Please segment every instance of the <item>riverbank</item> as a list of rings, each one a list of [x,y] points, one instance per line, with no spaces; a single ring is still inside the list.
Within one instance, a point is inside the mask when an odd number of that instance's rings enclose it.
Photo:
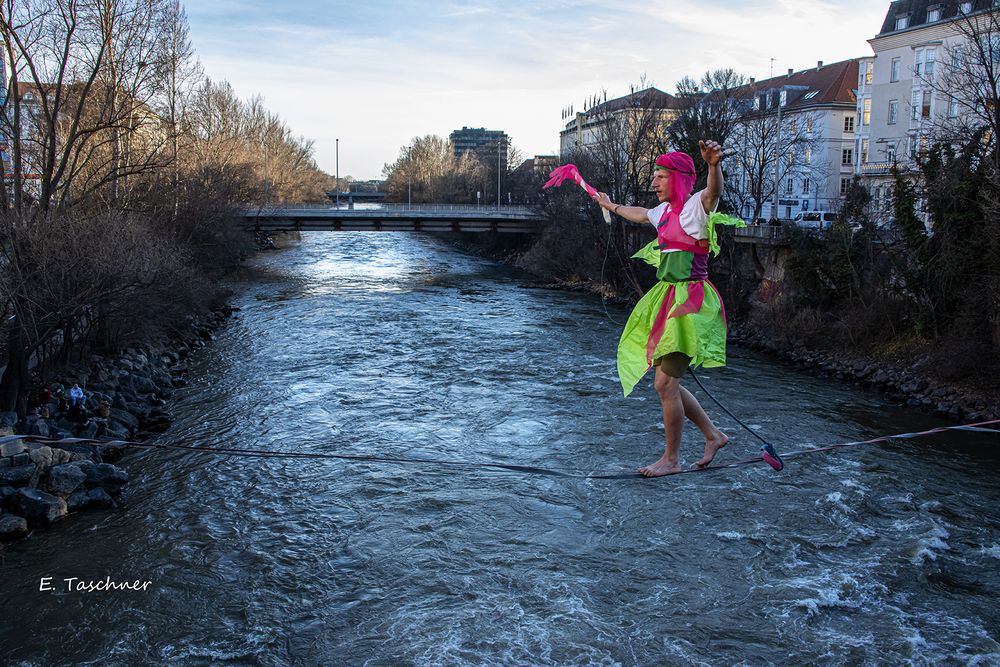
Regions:
[[[98,445],[65,443],[55,445],[17,439],[0,445],[0,542],[22,538],[35,528],[46,526],[76,511],[114,508],[129,478],[126,469],[112,464],[123,456],[127,446],[114,441],[143,441],[169,428],[172,419],[166,405],[175,388],[186,385],[184,360],[190,353],[214,339],[214,334],[236,311],[225,304],[200,317],[190,316],[184,328],[147,346],[131,347],[115,358],[92,353],[87,361],[68,364],[56,375],[60,380],[46,383],[35,400],[36,407],[22,420],[14,412],[0,413],[0,435],[23,434],[55,439],[74,438],[106,440],[110,443]],[[68,391],[75,383],[84,391],[83,410],[74,409],[67,404]]]

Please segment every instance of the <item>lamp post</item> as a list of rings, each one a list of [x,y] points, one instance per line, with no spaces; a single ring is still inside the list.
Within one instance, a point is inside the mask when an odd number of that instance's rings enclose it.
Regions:
[[[339,137],[335,140],[336,170],[336,181],[335,185],[336,191],[336,207],[339,211],[340,204],[340,200],[339,167]]]
[[[503,144],[503,137],[498,138],[498,164],[497,183],[498,181],[497,190],[497,210],[500,211],[501,201],[501,151]]]

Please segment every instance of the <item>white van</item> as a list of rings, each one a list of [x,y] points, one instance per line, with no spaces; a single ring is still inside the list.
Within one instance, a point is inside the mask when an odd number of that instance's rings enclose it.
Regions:
[[[792,224],[803,228],[822,229],[829,229],[832,224],[839,219],[836,213],[824,211],[810,211],[800,213],[793,219]]]

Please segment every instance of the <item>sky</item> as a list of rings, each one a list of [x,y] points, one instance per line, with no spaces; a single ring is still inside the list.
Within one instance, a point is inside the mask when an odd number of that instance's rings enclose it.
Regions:
[[[606,94],[609,100],[629,93],[630,86],[644,81],[672,94],[683,76],[697,77],[711,69],[728,67],[761,80],[785,72],[872,54],[866,40],[878,33],[890,3],[886,0],[626,0],[488,0],[387,0],[363,2],[287,0],[189,0],[186,4],[193,45],[208,77],[231,82],[240,97],[262,95],[266,108],[280,115],[295,134],[314,141],[316,162],[333,175],[339,138],[339,174],[362,180],[381,177],[384,164],[392,163],[415,137],[433,134],[445,136],[464,126],[504,130],[524,156],[558,153],[563,108],[573,105],[580,112],[589,96]]]

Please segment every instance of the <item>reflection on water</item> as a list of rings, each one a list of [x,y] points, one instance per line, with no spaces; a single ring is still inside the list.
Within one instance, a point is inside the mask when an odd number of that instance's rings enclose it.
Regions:
[[[474,465],[491,462],[570,470],[610,470],[650,463],[663,447],[658,405],[649,385],[623,400],[613,366],[618,329],[605,318],[599,299],[581,294],[524,288],[527,277],[486,261],[463,256],[425,235],[332,233],[308,235],[302,246],[260,258],[265,268],[286,278],[251,286],[237,304],[244,310],[214,344],[191,359],[192,383],[178,393],[175,425],[162,440],[181,444],[465,460],[470,467],[227,458],[175,451],[140,452],[128,463],[133,479],[122,509],[76,516],[9,549],[1,569],[3,606],[20,620],[0,626],[1,661],[16,664],[531,664],[994,664],[1000,661],[997,614],[1000,496],[992,469],[999,462],[989,435],[955,434],[796,458],[780,475],[761,465],[664,479],[586,480],[514,474]],[[927,416],[883,404],[879,397],[790,370],[737,349],[728,367],[700,374],[709,390],[783,449],[799,449],[937,425]],[[41,576],[153,580],[146,594],[38,593]],[[720,456],[732,460],[754,454],[757,442],[722,415],[718,421],[734,439]],[[691,429],[681,454],[689,464],[702,454]]]

